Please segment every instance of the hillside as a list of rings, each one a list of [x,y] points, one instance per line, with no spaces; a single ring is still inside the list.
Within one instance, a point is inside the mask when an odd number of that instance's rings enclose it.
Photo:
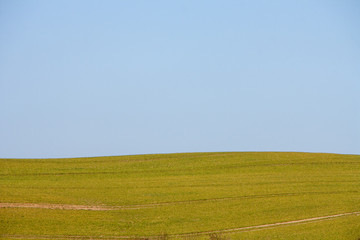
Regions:
[[[252,152],[220,153],[199,153],[165,154],[59,159],[0,159],[0,238],[5,239],[95,239],[154,238],[158,236],[181,239],[208,239],[211,234],[213,238],[247,239],[360,239],[360,155],[353,155],[306,153]]]

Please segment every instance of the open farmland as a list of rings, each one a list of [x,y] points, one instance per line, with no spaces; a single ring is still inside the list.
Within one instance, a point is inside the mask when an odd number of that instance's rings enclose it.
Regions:
[[[5,239],[95,239],[147,238],[202,239],[216,238],[245,239],[351,239],[356,240],[360,238],[360,155],[351,155],[308,153],[231,152],[227,153],[199,153],[144,155],[63,159],[0,159],[0,238]]]

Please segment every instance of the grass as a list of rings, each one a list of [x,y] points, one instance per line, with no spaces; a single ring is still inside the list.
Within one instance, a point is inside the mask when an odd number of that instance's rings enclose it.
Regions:
[[[169,234],[166,238],[173,238],[172,234],[219,230],[302,219],[348,212],[360,211],[360,155],[350,155],[302,153],[197,153],[62,159],[0,159],[0,202],[23,203],[47,203],[114,206],[168,203],[137,209],[122,209],[110,211],[101,211],[13,208],[0,208],[0,234],[4,238],[18,235],[25,236],[64,235],[89,236],[147,236]],[[240,232],[217,235],[206,235],[193,238],[244,239],[352,239],[357,240],[360,236],[359,216],[352,215],[344,217],[323,221],[277,227],[248,232]]]

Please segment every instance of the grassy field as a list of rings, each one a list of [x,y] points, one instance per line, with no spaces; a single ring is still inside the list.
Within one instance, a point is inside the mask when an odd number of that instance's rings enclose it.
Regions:
[[[210,234],[215,231],[291,221],[360,211],[360,155],[350,155],[302,153],[247,153],[193,153],[62,159],[0,159],[0,203],[32,203],[41,204],[36,208],[22,207],[0,207],[0,238],[5,239],[19,238],[24,239],[116,239],[126,237],[145,237],[154,238],[160,234],[162,238],[183,239],[335,239],[358,240],[360,236],[360,213],[313,221],[244,230],[227,231]],[[76,205],[82,205],[100,208],[97,210],[79,210]],[[69,209],[58,209],[62,206],[70,206]]]

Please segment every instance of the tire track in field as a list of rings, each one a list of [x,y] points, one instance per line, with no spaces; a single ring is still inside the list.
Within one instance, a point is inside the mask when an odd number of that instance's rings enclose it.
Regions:
[[[291,184],[320,183],[359,183],[359,180],[308,180],[306,181],[274,181],[260,182],[250,183],[253,185],[259,185],[280,184]],[[65,187],[57,186],[0,186],[0,187],[14,189],[66,189],[64,190],[71,189],[79,189],[84,190],[93,189],[97,190],[100,187],[82,186],[69,186]],[[191,187],[191,188],[195,187],[199,188],[212,187],[226,187],[239,186],[239,183],[223,184],[219,184],[213,183],[215,184],[199,184],[185,185],[187,184],[172,186],[172,188],[187,188]],[[168,186],[159,185],[155,186],[142,186],[126,187],[129,189],[135,189],[144,188],[148,189],[155,188],[163,188]],[[107,187],[101,187],[101,189],[123,189],[123,186],[109,186]],[[134,182],[128,182],[132,184]]]
[[[164,202],[143,204],[129,205],[114,206],[102,205],[86,205],[64,204],[36,203],[0,203],[0,208],[28,208],[49,209],[72,210],[81,210],[104,211],[125,210],[136,209],[140,209],[151,208],[169,205],[186,204],[192,203],[207,202],[213,202],[230,200],[243,199],[265,198],[272,197],[295,196],[308,195],[331,194],[354,193],[359,193],[359,191],[331,191],[326,192],[311,192],[289,193],[278,193],[274,194],[254,195],[247,195],[235,197],[212,198],[204,199],[199,199],[179,201]]]
[[[29,208],[46,209],[50,209],[71,210],[85,210],[100,211],[104,211],[117,210],[116,208],[109,206],[100,206],[102,205],[97,206],[93,205],[94,206],[86,205],[80,205],[60,204],[39,203],[0,203],[0,208]]]
[[[173,236],[183,236],[181,237],[188,236],[196,236],[210,234],[224,233],[239,232],[245,232],[263,229],[273,228],[274,227],[288,225],[306,223],[327,220],[339,217],[341,217],[353,215],[360,215],[360,210],[355,212],[342,213],[338,214],[325,216],[317,217],[302,219],[295,220],[282,222],[251,226],[235,228],[219,230],[209,231],[195,232],[191,233],[175,234],[170,235]]]
[[[100,172],[57,172],[51,173],[47,172],[33,173],[16,173],[0,174],[0,176],[52,176],[71,175],[93,175],[112,174],[121,174],[124,172],[114,171],[102,172],[98,171]]]
[[[145,171],[143,170],[139,171],[124,172],[120,171],[110,171],[88,172],[50,172],[28,173],[0,173],[0,176],[51,176],[74,175],[94,175],[117,174],[142,173]],[[291,162],[289,163],[263,163],[253,164],[235,165],[232,167],[237,168],[262,167],[288,166],[296,166],[309,165],[342,164],[355,164],[359,166],[360,162],[301,162],[299,163],[295,162]],[[173,171],[168,171],[170,172],[174,172],[177,170],[171,170]]]
[[[212,234],[219,234],[239,232],[247,232],[257,230],[267,229],[282,226],[300,224],[315,222],[334,219],[336,218],[354,215],[360,215],[360,210],[355,212],[351,212],[343,213],[332,215],[300,219],[289,221],[258,225],[234,228],[218,230],[208,231],[195,232],[175,234],[169,234],[166,236],[173,237],[188,237],[205,235]],[[2,234],[0,237],[3,237],[15,239],[78,239],[96,239],[101,240],[110,239],[132,239],[137,240],[162,239],[163,235],[143,236],[97,236],[63,235],[18,235]]]

